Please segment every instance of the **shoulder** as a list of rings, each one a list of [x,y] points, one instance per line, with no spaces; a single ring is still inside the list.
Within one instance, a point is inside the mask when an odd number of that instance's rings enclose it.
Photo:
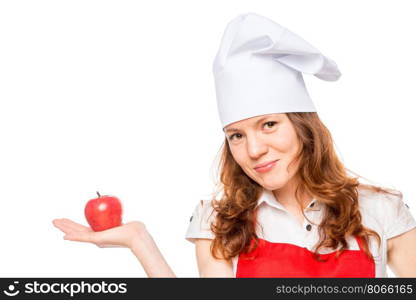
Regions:
[[[386,200],[385,195],[371,190],[359,188],[358,191],[358,204],[359,208],[362,218],[362,222],[364,226],[373,230],[380,234],[384,233],[383,232],[383,208],[385,205]]]
[[[212,200],[199,200],[194,210],[193,216],[195,216],[201,219],[201,221],[208,221],[208,219],[212,219],[216,214],[216,212],[214,209]]]
[[[358,191],[358,200],[359,206],[362,212],[373,216],[378,218],[386,213],[387,208],[393,209],[399,207],[402,200],[402,195],[399,191],[394,192],[390,190],[393,193],[386,193],[381,191],[377,191],[365,188],[359,188]]]
[[[194,209],[192,214],[186,235],[187,240],[194,242],[196,238],[207,238],[211,239],[215,237],[211,229],[211,225],[215,219],[217,213],[214,208],[212,204],[213,204],[211,200],[199,200]]]
[[[364,226],[366,226],[386,236],[386,238],[390,238],[411,227],[415,224],[415,220],[411,214],[408,205],[403,200],[403,196],[401,192],[395,190],[387,189],[388,193],[382,191],[378,191],[367,188],[362,188],[358,189],[359,195],[358,199],[360,212],[362,216]]]

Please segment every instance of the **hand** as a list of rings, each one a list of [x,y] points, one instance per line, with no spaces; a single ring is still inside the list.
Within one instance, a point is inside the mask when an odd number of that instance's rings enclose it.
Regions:
[[[139,238],[145,229],[144,223],[138,221],[134,221],[102,231],[96,232],[89,227],[76,223],[69,219],[64,218],[62,219],[55,219],[52,221],[53,225],[65,233],[64,239],[67,240],[92,243],[101,248],[114,247],[124,247],[131,248],[135,239]]]

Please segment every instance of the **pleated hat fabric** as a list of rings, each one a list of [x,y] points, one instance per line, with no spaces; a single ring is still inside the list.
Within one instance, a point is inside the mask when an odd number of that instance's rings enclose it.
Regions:
[[[307,91],[302,73],[311,74],[325,81],[337,81],[341,74],[335,62],[322,54],[319,50],[297,35],[286,28],[267,18],[254,13],[246,13],[238,16],[229,22],[222,37],[219,49],[215,57],[213,64],[217,104],[219,115],[223,128],[232,123],[252,117],[274,113],[297,112],[316,112],[316,109]]]

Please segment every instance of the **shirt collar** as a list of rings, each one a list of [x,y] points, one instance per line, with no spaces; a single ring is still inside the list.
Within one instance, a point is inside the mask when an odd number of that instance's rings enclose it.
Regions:
[[[263,188],[263,191],[257,202],[257,203],[256,207],[263,203],[264,202],[269,205],[278,209],[280,209],[286,211],[286,208],[277,200],[272,191]],[[312,200],[305,209],[305,211],[320,211],[323,205],[314,198]]]

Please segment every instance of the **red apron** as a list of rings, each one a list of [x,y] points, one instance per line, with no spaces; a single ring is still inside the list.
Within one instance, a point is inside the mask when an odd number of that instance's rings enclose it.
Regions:
[[[336,252],[320,255],[326,262],[320,262],[314,259],[312,252],[307,249],[292,244],[284,243],[272,243],[260,238],[258,247],[249,253],[241,253],[238,259],[236,277],[303,277],[375,277],[375,264],[373,259],[368,258],[363,250],[361,239],[356,237],[360,250],[345,250],[336,258]]]

